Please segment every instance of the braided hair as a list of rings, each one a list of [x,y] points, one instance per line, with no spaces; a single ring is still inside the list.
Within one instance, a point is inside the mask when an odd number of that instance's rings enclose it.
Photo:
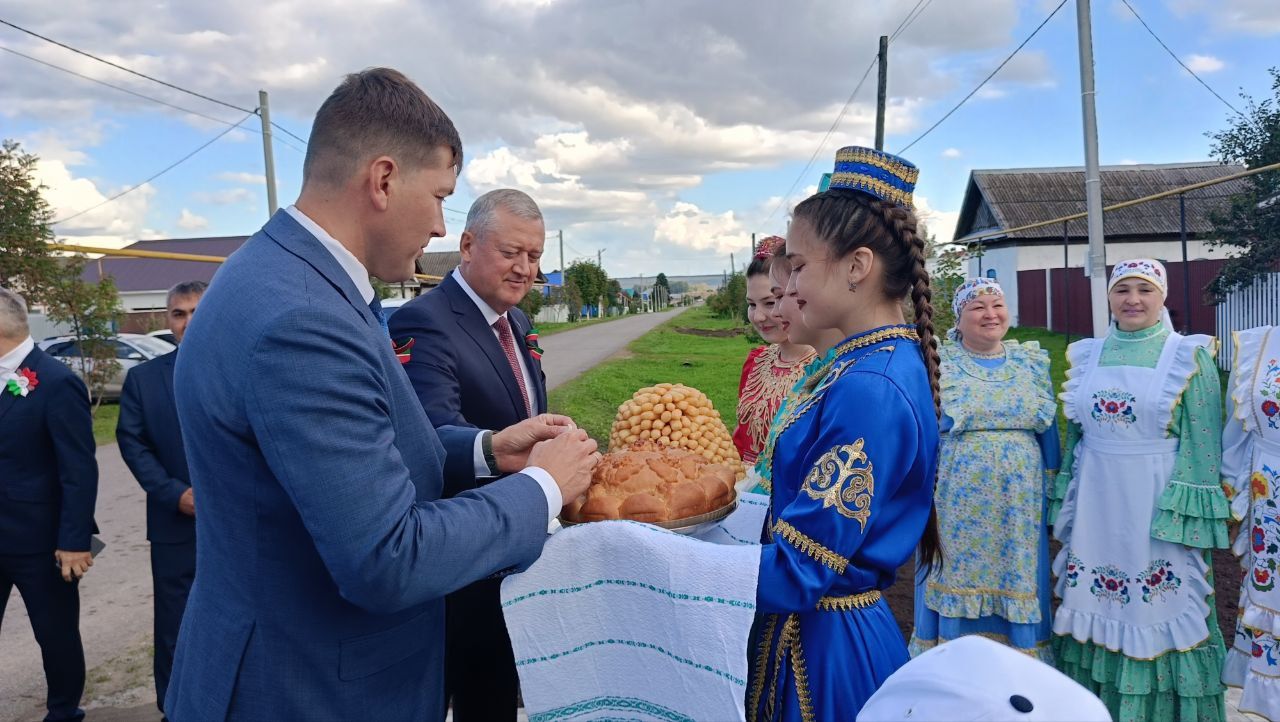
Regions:
[[[918,232],[918,222],[913,212],[901,205],[848,189],[831,189],[807,199],[795,207],[794,220],[804,220],[831,249],[833,256],[841,258],[864,246],[875,253],[883,269],[882,285],[885,296],[896,301],[910,298],[924,363],[929,379],[935,414],[941,419],[940,374],[941,361],[933,321],[932,291],[925,256],[925,242]],[[935,508],[931,504],[930,516],[920,543],[920,557],[927,570],[943,560]]]

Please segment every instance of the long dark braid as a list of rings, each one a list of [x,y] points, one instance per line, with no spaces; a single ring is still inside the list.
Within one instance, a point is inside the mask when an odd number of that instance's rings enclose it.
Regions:
[[[925,243],[918,233],[917,219],[911,211],[897,204],[876,199],[864,193],[843,189],[834,189],[812,196],[795,207],[794,218],[809,223],[818,236],[826,241],[835,257],[843,257],[860,247],[868,247],[880,257],[884,270],[882,286],[886,296],[893,299],[911,298],[914,310],[914,318],[937,417],[941,419],[940,376],[941,361],[933,321],[932,289],[925,261]],[[920,561],[926,572],[943,561],[936,511],[931,495],[930,515],[919,545]],[[933,484],[936,489],[936,468]]]

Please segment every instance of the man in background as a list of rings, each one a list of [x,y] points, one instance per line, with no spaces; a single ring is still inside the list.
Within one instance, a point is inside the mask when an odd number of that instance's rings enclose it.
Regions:
[[[194,493],[192,489],[174,397],[173,380],[177,349],[130,369],[123,386],[116,437],[123,460],[147,494],[147,538],[150,543],[154,610],[154,675],[158,706],[162,711],[182,616],[195,574],[196,546]],[[167,292],[166,323],[179,344],[207,286],[203,281],[188,281],[176,285]]]
[[[400,347],[413,340],[406,370],[431,424],[502,429],[546,411],[545,375],[525,339],[532,325],[517,305],[534,286],[546,233],[542,215],[534,200],[519,190],[499,189],[480,196],[471,206],[460,241],[461,263],[436,289],[403,305],[390,320],[392,337]],[[455,722],[516,719],[518,680],[512,648],[500,606],[500,580],[480,580],[448,596],[446,603],[446,698],[451,697]],[[447,496],[468,488],[446,486]]]

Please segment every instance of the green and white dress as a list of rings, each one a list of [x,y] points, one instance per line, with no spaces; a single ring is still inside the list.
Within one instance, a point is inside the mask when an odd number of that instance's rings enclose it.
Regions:
[[[1117,722],[1219,722],[1225,719],[1224,688],[1220,680],[1225,649],[1215,614],[1210,549],[1227,547],[1228,503],[1220,484],[1222,408],[1218,373],[1213,361],[1215,341],[1209,336],[1180,336],[1159,324],[1134,333],[1114,330],[1104,339],[1085,339],[1070,346],[1067,355],[1071,366],[1061,399],[1069,422],[1067,454],[1055,487],[1050,519],[1063,548],[1054,562],[1055,594],[1062,600],[1053,620],[1056,666],[1104,700]]]

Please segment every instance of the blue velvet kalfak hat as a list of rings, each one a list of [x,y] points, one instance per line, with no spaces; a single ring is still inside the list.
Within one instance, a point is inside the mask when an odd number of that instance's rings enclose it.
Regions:
[[[863,192],[884,200],[900,204],[910,209],[913,205],[912,194],[920,172],[915,165],[900,157],[874,149],[856,146],[843,147],[837,152],[834,171],[831,175],[829,189],[845,189]]]

